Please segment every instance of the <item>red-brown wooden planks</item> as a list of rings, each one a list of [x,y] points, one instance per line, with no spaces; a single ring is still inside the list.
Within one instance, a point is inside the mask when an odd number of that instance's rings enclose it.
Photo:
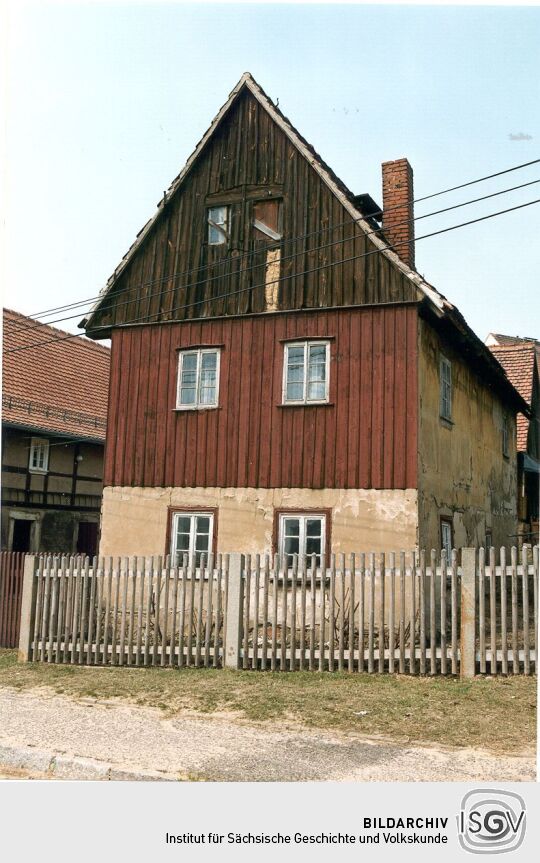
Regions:
[[[23,575],[25,554],[18,552],[0,552],[0,648],[14,648],[18,646],[21,608]]]
[[[310,311],[136,327],[113,332],[111,391],[105,485],[126,485],[200,487],[416,488],[417,348],[417,307],[404,304],[381,307]],[[330,405],[295,407],[281,405],[285,339],[330,338]],[[220,345],[221,363],[218,410],[175,411],[178,348],[199,345]]]

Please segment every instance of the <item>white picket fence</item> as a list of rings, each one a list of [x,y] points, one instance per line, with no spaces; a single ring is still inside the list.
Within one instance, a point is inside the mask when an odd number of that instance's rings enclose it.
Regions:
[[[335,671],[413,674],[529,674],[537,671],[538,637],[538,548],[524,547],[519,556],[516,549],[485,552],[464,549],[451,555],[418,553],[331,555],[328,561],[294,556],[291,567],[278,557],[232,554],[203,557],[198,568],[186,560],[174,566],[169,558],[95,559],[29,556],[25,562],[20,643],[20,659],[63,664],[138,666],[209,666],[278,671]]]

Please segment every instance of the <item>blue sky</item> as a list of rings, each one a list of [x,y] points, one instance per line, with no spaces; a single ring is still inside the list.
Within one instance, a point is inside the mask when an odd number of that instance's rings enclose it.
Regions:
[[[406,155],[414,168],[416,197],[540,157],[540,8],[530,7],[458,7],[255,4],[255,5],[16,3],[11,6],[7,35],[7,255],[3,275],[4,303],[28,314],[97,294],[243,72],[248,70],[354,193],[368,192],[380,202],[380,163]],[[540,204],[492,220],[417,243],[417,269],[457,305],[481,338],[491,330],[540,337],[539,268]],[[540,184],[416,224],[419,235],[540,197]],[[416,206],[416,215],[540,177],[540,164]],[[77,320],[58,325],[75,330]]]

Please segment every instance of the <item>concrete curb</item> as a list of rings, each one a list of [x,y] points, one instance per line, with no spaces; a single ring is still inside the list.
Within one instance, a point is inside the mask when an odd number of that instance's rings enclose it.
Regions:
[[[43,778],[68,780],[107,781],[178,781],[180,777],[158,771],[136,770],[126,767],[89,758],[63,755],[50,751],[37,750],[30,747],[19,747],[0,744],[0,768],[5,767],[20,769],[35,773],[43,774]]]

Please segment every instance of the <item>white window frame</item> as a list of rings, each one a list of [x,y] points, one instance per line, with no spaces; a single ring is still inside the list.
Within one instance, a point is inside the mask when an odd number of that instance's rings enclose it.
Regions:
[[[440,358],[439,372],[440,376],[440,400],[439,409],[441,418],[449,422],[452,422],[452,363],[441,353]]]
[[[44,474],[48,472],[49,454],[49,440],[47,439],[32,436],[30,444],[29,461],[28,466],[29,472]],[[41,450],[43,454],[41,466],[36,466],[33,464],[34,458]]]
[[[306,531],[307,520],[313,519],[317,519],[321,521],[321,557],[325,554],[326,550],[327,518],[326,514],[317,511],[311,512],[297,512],[292,511],[280,513],[279,516],[278,551],[280,558],[284,560],[286,556],[284,548],[285,538],[285,522],[289,519],[296,519],[300,521],[299,530],[299,557],[305,556],[305,552],[307,536]],[[307,559],[309,562],[310,556]]]
[[[447,560],[451,560],[452,546],[452,525],[449,519],[442,518],[440,521],[441,545],[441,549],[445,549],[447,552]],[[446,541],[445,534],[448,530],[449,533],[448,542]]]
[[[220,361],[221,350],[218,348],[210,347],[208,348],[188,348],[178,351],[177,387],[176,394],[176,410],[195,410],[214,409],[218,407],[219,403]],[[202,365],[202,356],[206,354],[216,354],[216,374],[215,401],[212,403],[200,403],[200,381]],[[197,354],[196,381],[196,395],[194,404],[185,404],[181,403],[181,393],[182,373],[184,357],[189,354]]]
[[[209,534],[208,551],[204,552],[208,561],[208,555],[212,553],[213,549],[214,527],[214,512],[202,510],[198,511],[187,510],[183,511],[179,510],[172,513],[170,553],[173,564],[176,564],[176,554],[188,554],[188,563],[191,565],[195,557],[196,549],[196,540],[197,534],[196,525],[198,517],[204,517],[209,518]],[[189,549],[187,552],[184,550],[177,551],[176,547],[177,537],[177,522],[180,517],[190,519],[190,530]]]
[[[286,343],[284,347],[283,362],[282,397],[282,404],[287,405],[300,405],[325,404],[329,402],[330,362],[330,341],[323,339],[313,339],[309,340],[300,340]],[[308,391],[308,383],[307,379],[308,371],[308,360],[309,350],[311,346],[325,346],[325,366],[326,370],[325,383],[325,394],[323,399],[308,399],[307,395]],[[289,350],[292,348],[304,348],[304,354],[303,398],[296,400],[287,398],[287,380],[289,361]]]
[[[208,244],[213,246],[227,244],[229,237],[229,228],[230,210],[229,205],[217,204],[207,208],[208,240]],[[224,210],[224,217],[223,221],[217,221],[212,218],[212,213],[218,210]],[[218,232],[219,239],[212,239],[212,232],[211,228]]]

